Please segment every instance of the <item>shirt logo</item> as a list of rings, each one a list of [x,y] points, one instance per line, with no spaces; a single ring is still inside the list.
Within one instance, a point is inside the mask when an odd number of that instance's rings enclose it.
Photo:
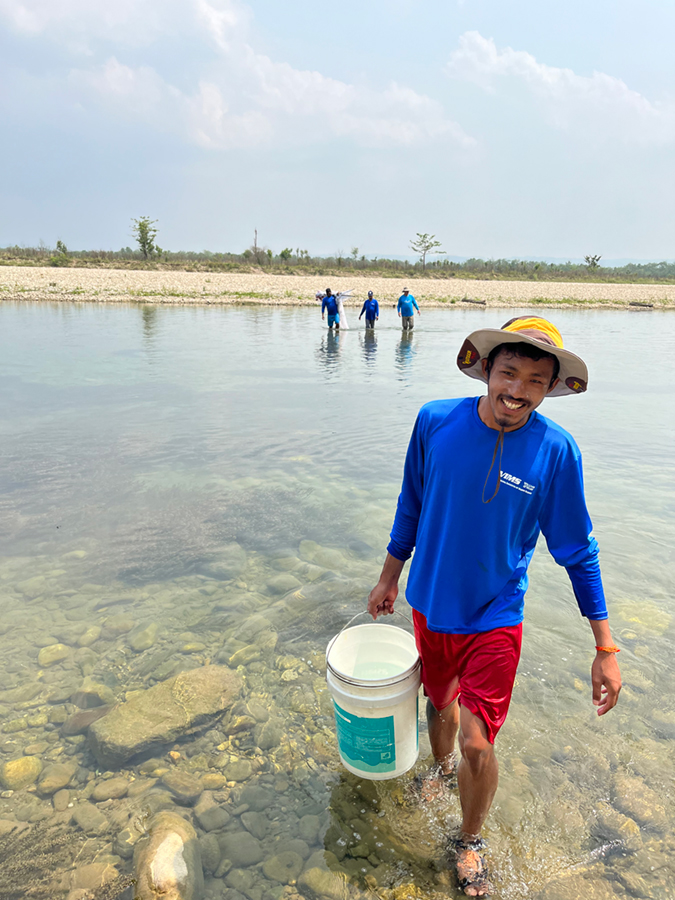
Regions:
[[[500,470],[500,479],[501,483],[512,487],[530,496],[534,491],[536,486],[528,483],[522,479]]]

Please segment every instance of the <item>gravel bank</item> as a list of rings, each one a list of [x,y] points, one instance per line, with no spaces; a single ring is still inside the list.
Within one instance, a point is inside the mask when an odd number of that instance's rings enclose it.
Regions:
[[[316,290],[325,288],[324,277],[257,274],[228,274],[164,271],[136,271],[107,269],[45,268],[8,267],[0,267],[0,300],[130,302],[184,304],[191,303],[256,303],[280,305],[313,305]],[[419,302],[427,306],[439,306],[477,302],[492,307],[532,306],[540,307],[582,306],[592,308],[617,308],[648,303],[656,308],[675,308],[675,285],[650,285],[499,281],[415,279],[409,285]],[[359,306],[370,288],[381,302],[395,302],[404,286],[403,278],[328,278],[333,291],[355,288],[355,296],[349,305]]]

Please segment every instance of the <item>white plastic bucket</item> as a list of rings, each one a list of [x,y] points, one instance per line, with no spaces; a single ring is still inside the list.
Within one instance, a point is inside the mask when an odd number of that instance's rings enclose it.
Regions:
[[[400,776],[415,764],[419,753],[418,702],[421,664],[413,636],[399,627],[375,622],[343,629],[329,644],[326,652],[328,685],[334,704],[339,753],[343,765],[351,772],[371,780],[383,780]]]

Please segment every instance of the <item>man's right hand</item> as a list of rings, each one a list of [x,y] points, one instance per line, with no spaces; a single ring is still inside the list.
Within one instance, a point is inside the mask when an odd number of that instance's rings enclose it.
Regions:
[[[370,613],[374,620],[380,615],[392,614],[394,611],[394,604],[398,594],[398,583],[392,583],[386,584],[378,581],[378,583],[369,594],[367,606],[367,612]]]

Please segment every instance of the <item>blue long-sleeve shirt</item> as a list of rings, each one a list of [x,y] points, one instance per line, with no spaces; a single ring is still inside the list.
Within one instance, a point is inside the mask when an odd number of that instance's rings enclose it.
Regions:
[[[489,505],[482,502],[482,493],[499,433],[483,424],[478,413],[478,398],[432,401],[421,408],[408,447],[403,482],[387,552],[403,561],[415,551],[405,592],[410,605],[425,615],[432,631],[469,634],[517,624],[523,620],[524,596],[528,586],[527,569],[541,530],[556,562],[566,568],[582,615],[594,620],[608,617],[598,561],[598,549],[585,503],[580,452],[572,437],[557,424],[534,411],[523,428],[505,433],[499,492]],[[497,476],[498,457],[485,490],[486,499],[493,495]]]
[[[379,316],[379,305],[377,299],[371,298],[373,299],[367,299],[364,303],[359,318],[365,313],[366,317],[366,320],[373,320]]]
[[[323,298],[322,303],[322,316],[327,309],[329,315],[336,315],[338,312],[337,302],[334,294]]]
[[[400,295],[397,306],[397,310],[402,316],[409,317],[414,315],[413,308],[419,312],[419,308],[413,295]]]

